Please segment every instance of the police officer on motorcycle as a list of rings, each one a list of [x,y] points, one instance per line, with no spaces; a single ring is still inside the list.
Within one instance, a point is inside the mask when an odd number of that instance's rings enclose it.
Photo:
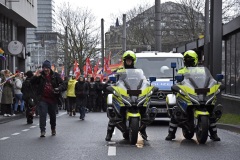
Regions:
[[[183,74],[187,72],[188,71],[187,67],[196,67],[198,64],[198,56],[196,52],[192,50],[189,50],[184,53],[184,65],[186,66],[178,70],[178,74]],[[175,134],[177,130],[177,126],[178,126],[177,122],[174,118],[172,114],[171,117],[171,119],[169,125],[168,136],[164,139],[169,141],[175,138]],[[209,129],[210,135],[210,139],[212,139],[214,141],[220,141],[220,139],[217,134],[216,121],[216,119],[211,117],[210,120],[210,125]],[[221,105],[220,103],[219,105]]]
[[[134,65],[136,61],[136,56],[134,52],[129,50],[125,52],[124,53],[122,57],[122,59],[124,67],[117,69],[116,73],[120,73],[125,71],[125,69],[133,69],[135,68]],[[105,140],[108,141],[110,141],[112,137],[112,134],[114,130],[115,126],[115,122],[110,120],[109,120],[108,124],[107,133]],[[140,132],[144,140],[147,140],[146,127],[146,125],[144,125],[144,126],[140,128]]]

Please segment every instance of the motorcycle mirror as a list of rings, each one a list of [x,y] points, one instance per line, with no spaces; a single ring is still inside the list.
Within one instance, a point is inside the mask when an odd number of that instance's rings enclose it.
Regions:
[[[106,87],[107,90],[111,92],[113,92],[115,90],[111,87],[113,86],[110,86]]]
[[[179,87],[177,85],[173,85],[171,88],[172,91],[175,92],[179,92]]]
[[[175,79],[178,81],[176,82],[182,82],[184,78],[184,76],[182,75],[178,75],[176,77],[175,75]]]
[[[223,79],[224,78],[223,74],[217,74],[216,76],[216,80],[219,81]]]
[[[113,82],[114,84],[116,81],[116,77],[109,77],[109,80]]]
[[[149,77],[149,81],[151,82],[156,81],[156,77]]]

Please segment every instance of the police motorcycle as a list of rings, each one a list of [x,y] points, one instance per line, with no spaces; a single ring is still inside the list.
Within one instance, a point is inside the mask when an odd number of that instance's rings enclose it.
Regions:
[[[152,94],[158,90],[158,88],[156,88],[149,83],[144,75],[143,71],[140,69],[126,69],[126,72],[119,73],[118,80],[114,85],[106,87],[111,94],[108,95],[107,102],[107,115],[109,119],[115,122],[117,128],[122,132],[125,139],[129,139],[130,143],[133,145],[137,144],[138,133],[143,126],[151,123],[155,119],[157,112],[157,108],[149,108],[150,104],[150,98]],[[155,81],[157,77],[151,77],[149,82]],[[111,77],[110,81],[114,81],[112,77]]]
[[[217,121],[221,118],[222,112],[222,108],[220,108],[220,105],[215,106],[216,100],[217,102],[217,97],[221,92],[225,88],[223,84],[219,81],[223,79],[223,74],[216,74],[216,80],[213,78],[209,70],[205,67],[187,67],[187,73],[183,75],[178,75],[175,77],[178,83],[172,86],[172,91],[176,94],[168,94],[166,98],[167,109],[170,110],[169,112],[174,118],[178,123],[178,125],[182,130],[183,135],[186,139],[190,139],[196,134],[197,141],[201,144],[205,144],[208,138],[209,122],[211,118],[215,118]]]

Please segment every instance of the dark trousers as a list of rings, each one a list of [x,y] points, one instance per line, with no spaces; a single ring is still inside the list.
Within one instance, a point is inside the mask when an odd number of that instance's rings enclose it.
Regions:
[[[46,129],[46,125],[47,113],[49,114],[50,120],[51,129],[55,129],[56,125],[56,114],[57,102],[52,104],[53,103],[48,103],[44,101],[40,101],[39,104],[39,124],[41,132],[44,132]]]
[[[88,100],[88,106],[90,111],[96,111],[96,100],[97,96],[95,95],[89,95]]]
[[[76,97],[69,97],[67,98],[68,100],[68,106],[69,112],[71,112],[76,109]]]
[[[1,104],[1,113],[4,114],[11,114],[12,108],[12,104]]]
[[[76,97],[76,105],[79,110],[80,116],[80,118],[84,118],[85,116],[85,108],[87,104],[87,97],[85,96],[79,96],[81,97]]]

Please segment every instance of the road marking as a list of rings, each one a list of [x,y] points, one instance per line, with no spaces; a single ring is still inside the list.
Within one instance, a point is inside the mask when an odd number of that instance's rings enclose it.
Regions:
[[[108,147],[109,145],[108,150],[108,156],[116,156],[116,146],[113,146],[117,143],[115,142],[108,142]]]
[[[116,156],[116,147],[114,146],[109,146],[108,149],[108,156]]]
[[[19,135],[21,133],[12,133],[14,134],[10,134],[13,135]]]
[[[5,140],[11,137],[4,137],[0,139],[1,140]]]
[[[25,129],[21,131],[25,132],[31,129]]]
[[[32,126],[29,128],[35,128],[37,126]]]
[[[68,113],[65,112],[63,113],[61,113],[56,116],[57,117],[59,117]]]

